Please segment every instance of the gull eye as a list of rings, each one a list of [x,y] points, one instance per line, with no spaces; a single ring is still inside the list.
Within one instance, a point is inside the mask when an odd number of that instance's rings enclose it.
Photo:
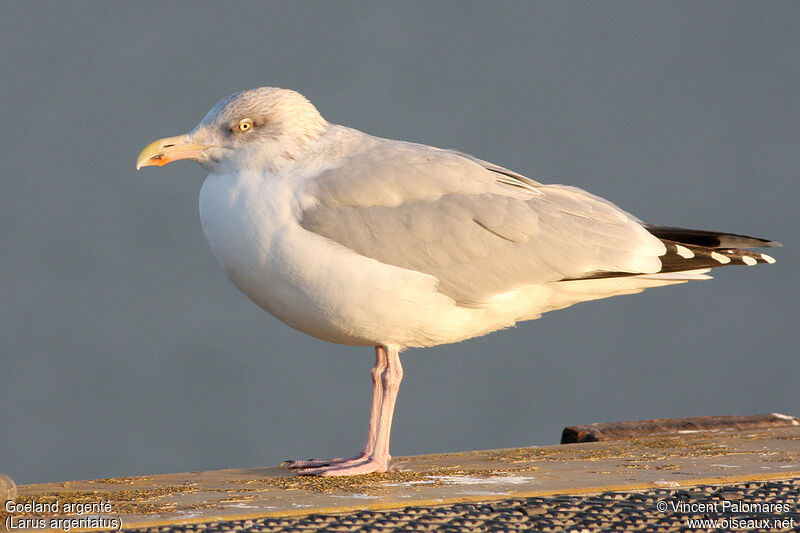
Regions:
[[[243,119],[238,124],[235,129],[242,133],[246,133],[251,131],[254,127],[253,121],[250,119]]]

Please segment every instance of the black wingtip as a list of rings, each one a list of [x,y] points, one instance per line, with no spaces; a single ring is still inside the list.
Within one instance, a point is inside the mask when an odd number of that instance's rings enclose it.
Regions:
[[[731,249],[769,247],[781,247],[782,243],[766,239],[753,237],[739,234],[663,226],[647,225],[646,229],[655,236],[663,240],[684,244],[713,248]]]
[[[676,272],[688,270],[694,268],[712,268],[729,265],[741,265],[752,266],[760,263],[771,264],[777,262],[774,258],[766,254],[739,248],[716,248],[706,247],[666,240],[662,240],[668,252],[660,258],[662,263],[662,272]]]
[[[666,251],[664,255],[660,256],[661,268],[657,274],[683,273],[701,270],[705,271],[722,266],[735,265],[753,266],[757,264],[773,264],[777,261],[771,256],[764,253],[738,248],[726,248],[703,246],[688,243],[662,239]],[[561,281],[570,281],[590,279],[624,277],[644,274],[642,273],[601,271],[577,278],[569,278]],[[774,246],[782,246],[774,241],[764,241]],[[765,243],[759,246],[767,246]]]

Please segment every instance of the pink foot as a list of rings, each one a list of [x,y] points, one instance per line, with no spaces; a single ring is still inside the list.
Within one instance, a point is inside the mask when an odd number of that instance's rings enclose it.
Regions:
[[[347,476],[383,472],[388,472],[388,461],[382,461],[370,458],[363,461],[344,464],[325,466],[317,468],[305,468],[297,471],[297,475],[313,475],[326,477],[339,476]]]
[[[360,455],[348,458],[319,459],[301,460],[296,460],[288,461],[284,463],[289,469],[295,470],[339,465],[356,462],[361,462],[367,459],[369,455],[363,451]]]
[[[328,460],[317,459],[304,461],[290,461],[287,466],[299,475],[338,476],[347,476],[388,471],[390,462],[389,445],[391,425],[397,394],[403,373],[399,357],[399,346],[379,346],[375,347],[376,363],[372,370],[373,394],[368,433],[365,446],[361,454],[352,458],[339,458]]]

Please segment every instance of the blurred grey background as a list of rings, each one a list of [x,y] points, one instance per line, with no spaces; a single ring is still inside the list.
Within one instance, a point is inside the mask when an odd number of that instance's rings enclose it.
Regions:
[[[389,2],[5,2],[0,5],[0,61],[2,192],[0,196],[0,469],[20,483],[267,465],[286,459],[349,454],[361,448],[367,420],[373,350],[328,344],[294,331],[251,304],[224,276],[202,237],[196,202],[205,171],[189,162],[135,172],[135,157],[147,142],[191,129],[217,100],[239,89],[273,84],[302,91],[329,120],[383,136],[463,150],[544,181],[573,184],[605,197],[649,222],[745,233],[783,241],[774,266],[717,270],[715,280],[574,306],[506,331],[455,345],[407,352],[392,441],[394,455],[557,443],[564,425],[645,418],[783,412],[800,415],[798,378],[800,307],[798,215],[800,188],[800,4],[735,2],[671,3]]]

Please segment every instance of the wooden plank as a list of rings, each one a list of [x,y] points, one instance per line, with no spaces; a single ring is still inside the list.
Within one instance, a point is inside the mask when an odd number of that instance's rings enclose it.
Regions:
[[[617,440],[663,435],[675,435],[699,432],[743,430],[796,426],[800,425],[800,420],[796,417],[775,413],[761,415],[745,416],[727,416],[659,419],[606,423],[597,423],[565,427],[562,433],[561,444]]]

